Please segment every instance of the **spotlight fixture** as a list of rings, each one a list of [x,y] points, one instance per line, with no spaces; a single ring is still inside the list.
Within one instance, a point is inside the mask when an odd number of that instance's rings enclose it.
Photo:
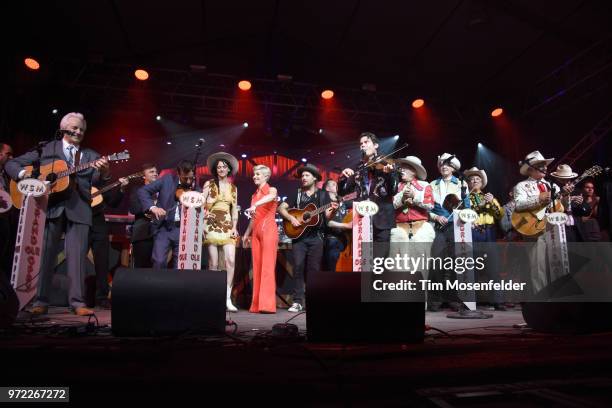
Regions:
[[[28,69],[29,68],[31,70],[37,70],[40,68],[40,64],[36,59],[29,57],[28,57],[24,59],[24,63]]]
[[[420,99],[415,99],[412,103],[412,107],[416,109],[421,108],[424,104],[425,103],[424,100],[419,98]]]
[[[400,139],[399,138],[399,134],[398,136],[397,134],[392,137],[396,140]]]
[[[126,141],[126,139],[124,138],[120,138],[120,143],[125,143]]]
[[[245,153],[241,154],[242,159],[243,158],[247,158],[247,154],[243,154]]]
[[[52,108],[52,114],[56,115],[57,113],[58,115],[58,109],[54,108],[53,110]]]
[[[242,126],[245,128],[248,128],[249,126],[248,122],[244,122]]]
[[[252,86],[250,81],[246,80],[241,80],[238,84],[239,89],[246,91],[250,90]]]
[[[158,121],[161,121],[162,119],[163,118],[159,115],[157,115],[155,119]]]
[[[134,76],[139,80],[144,81],[148,79],[149,78],[149,74],[146,70],[142,69],[136,69],[134,72]]]
[[[503,112],[503,108],[499,107],[497,108],[496,108],[491,112],[491,116],[493,117],[497,117],[501,115]]]
[[[171,145],[173,143],[171,141],[167,141],[166,143],[167,145]]]
[[[321,127],[318,132],[319,134],[323,134],[323,130],[324,131]]]
[[[332,90],[326,89],[328,90],[324,90],[321,94],[321,97],[324,99],[328,100],[334,97],[334,93]]]
[[[301,161],[305,163],[307,162],[307,159],[306,158],[302,158]]]

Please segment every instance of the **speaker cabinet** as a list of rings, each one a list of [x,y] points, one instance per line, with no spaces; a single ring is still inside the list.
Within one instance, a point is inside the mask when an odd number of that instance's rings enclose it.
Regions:
[[[118,336],[151,336],[173,334],[188,332],[201,333],[224,333],[225,327],[226,272],[222,271],[196,270],[155,270],[147,268],[137,269],[118,268],[113,279],[111,316],[113,333]]]

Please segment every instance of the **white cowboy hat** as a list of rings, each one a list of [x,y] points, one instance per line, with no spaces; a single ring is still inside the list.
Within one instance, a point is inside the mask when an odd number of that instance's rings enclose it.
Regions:
[[[225,152],[218,152],[210,155],[207,159],[207,166],[212,175],[213,173],[213,166],[215,166],[219,160],[225,160],[230,164],[231,168],[231,175],[234,176],[238,171],[239,164],[237,158],[230,154]]]
[[[559,164],[561,165],[557,166],[556,171],[552,172],[551,176],[561,179],[572,179],[578,177],[577,173],[573,172],[570,166],[565,164]]]
[[[395,162],[401,164],[406,164],[414,168],[416,172],[416,177],[420,180],[425,180],[427,176],[427,172],[419,158],[415,156],[408,156],[404,158],[395,159]]]
[[[547,159],[537,150],[528,154],[525,159],[519,162],[520,168],[520,174],[525,176],[529,176],[528,175],[527,171],[530,166],[534,166],[541,163],[545,163],[547,166],[556,159],[553,158]]]
[[[485,170],[478,169],[477,167],[473,167],[469,169],[464,171],[464,175],[467,179],[471,176],[476,175],[480,177],[482,181],[482,188],[486,187],[488,181],[487,176]]]
[[[455,155],[452,155],[448,153],[444,153],[440,156],[438,156],[438,158],[437,165],[439,169],[443,163],[449,159],[450,159],[449,163],[451,167],[453,167],[457,172],[461,168],[461,164],[460,162]]]

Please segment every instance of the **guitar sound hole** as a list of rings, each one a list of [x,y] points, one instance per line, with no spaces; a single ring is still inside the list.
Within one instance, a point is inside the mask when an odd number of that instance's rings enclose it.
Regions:
[[[308,213],[304,213],[302,219],[303,217],[303,221],[307,222],[311,217],[312,216]]]
[[[51,182],[49,183],[54,183],[57,179],[57,174],[53,173],[51,173],[46,176],[46,181]]]

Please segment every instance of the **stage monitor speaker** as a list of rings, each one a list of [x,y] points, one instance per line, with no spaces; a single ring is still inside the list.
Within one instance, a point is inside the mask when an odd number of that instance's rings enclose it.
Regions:
[[[113,279],[111,316],[113,333],[118,336],[149,336],[175,334],[187,332],[200,333],[224,333],[225,325],[226,273],[222,271],[196,270],[155,270],[147,268],[136,269],[118,268]]]
[[[17,296],[9,281],[4,275],[2,271],[0,271],[1,274],[0,279],[0,328],[9,328],[15,321],[19,311],[19,301]]]
[[[425,307],[424,302],[361,302],[361,273],[354,272],[342,273],[326,271],[320,271],[308,276],[306,295],[306,307],[307,337],[309,342],[401,342],[418,343],[423,341],[425,324]]]
[[[581,334],[608,331],[612,331],[612,321],[610,317],[612,314],[612,303],[606,302],[580,302],[572,301],[570,302],[528,302],[522,304],[522,311],[523,317],[528,326],[538,331],[553,333]]]
[[[612,330],[612,321],[610,317],[612,313],[612,302],[588,302],[582,290],[571,275],[566,275],[554,281],[541,290],[536,296],[548,300],[541,302],[526,302],[522,304],[522,311],[523,317],[528,326],[539,331],[555,333],[586,333],[606,331]]]

